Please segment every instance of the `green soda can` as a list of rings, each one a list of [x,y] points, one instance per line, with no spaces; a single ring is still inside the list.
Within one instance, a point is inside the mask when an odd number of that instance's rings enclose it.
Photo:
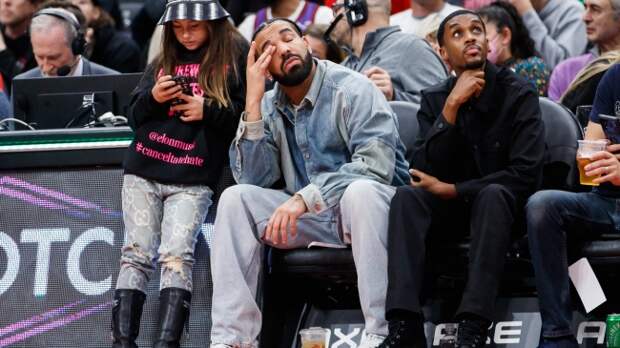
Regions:
[[[609,314],[606,321],[607,327],[607,348],[620,348],[620,314]]]

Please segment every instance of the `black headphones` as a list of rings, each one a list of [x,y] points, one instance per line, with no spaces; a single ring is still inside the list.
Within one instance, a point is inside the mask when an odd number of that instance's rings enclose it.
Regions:
[[[47,8],[39,11],[34,14],[32,18],[43,15],[47,15],[55,17],[64,20],[69,23],[75,28],[76,32],[76,36],[72,41],[70,45],[73,55],[79,55],[83,53],[86,47],[86,43],[85,36],[80,24],[75,16],[69,11],[64,9],[58,8]]]
[[[359,26],[363,25],[368,19],[368,8],[366,0],[344,0],[344,5],[346,12],[347,21],[352,27]]]

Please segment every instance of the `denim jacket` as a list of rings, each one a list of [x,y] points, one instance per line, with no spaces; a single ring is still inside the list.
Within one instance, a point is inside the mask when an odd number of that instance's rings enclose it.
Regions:
[[[404,156],[405,150],[399,137],[396,118],[381,92],[365,77],[339,65],[326,61],[315,61],[316,68],[311,87],[299,106],[292,106],[277,84],[273,90],[266,93],[262,101],[261,110],[262,120],[254,122],[241,121],[230,151],[230,156],[232,171],[238,183],[269,187],[281,178],[285,180],[287,193],[298,193],[304,200],[309,212],[317,214],[338,204],[344,191],[349,184],[358,179],[370,179],[384,184],[402,185],[408,182],[407,163]],[[295,182],[302,182],[304,178],[297,178],[287,140],[284,121],[286,107],[293,111],[296,141],[301,152],[310,184],[296,191]]]

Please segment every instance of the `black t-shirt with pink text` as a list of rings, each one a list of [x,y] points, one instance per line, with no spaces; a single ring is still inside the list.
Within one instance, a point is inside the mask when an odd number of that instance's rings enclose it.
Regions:
[[[124,163],[125,173],[137,175],[158,182],[170,184],[204,184],[212,186],[217,182],[223,166],[228,165],[228,149],[234,137],[245,101],[245,78],[241,76],[234,76],[233,69],[228,67],[228,86],[232,104],[227,107],[219,107],[215,101],[209,102],[208,98],[204,99],[203,121],[184,122],[170,109],[174,102],[169,102],[161,104],[154,100],[151,91],[155,82],[156,75],[153,67],[149,66],[134,93],[128,117],[130,125],[135,132],[135,137],[127,152]],[[174,70],[175,75],[183,76],[188,80],[194,96],[204,96],[204,92],[198,82],[201,55],[187,53],[184,63],[177,65]],[[238,72],[245,72],[245,62],[243,58],[237,62]],[[247,44],[243,42],[244,51],[247,52]],[[163,74],[159,71],[157,77]]]

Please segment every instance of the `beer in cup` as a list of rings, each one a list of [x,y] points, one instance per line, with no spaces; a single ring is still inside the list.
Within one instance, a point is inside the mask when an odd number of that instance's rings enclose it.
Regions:
[[[577,160],[580,176],[580,183],[583,185],[596,186],[600,185],[591,181],[598,177],[592,177],[586,176],[586,172],[585,167],[592,162],[592,157],[596,152],[604,151],[609,141],[605,139],[599,140],[578,140]]]
[[[301,330],[299,333],[301,337],[302,348],[326,348],[327,330],[319,327],[313,327]]]

